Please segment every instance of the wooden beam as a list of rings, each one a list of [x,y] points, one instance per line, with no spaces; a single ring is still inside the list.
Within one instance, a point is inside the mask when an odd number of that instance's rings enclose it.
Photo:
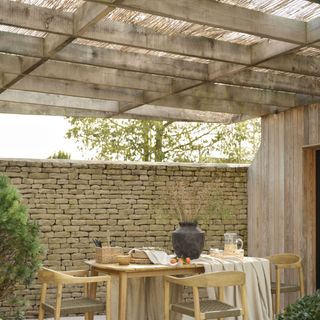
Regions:
[[[244,66],[219,62],[212,63],[208,65],[206,64],[169,58],[137,53],[123,52],[117,50],[93,47],[84,45],[74,44],[70,44],[54,56],[54,59],[92,65],[156,74],[200,80],[208,80],[208,67],[210,70],[210,77],[213,79],[225,74],[242,70]],[[259,67],[304,75],[320,77],[320,58],[317,56],[304,56],[290,53],[279,56],[258,64]],[[5,32],[0,32],[0,52],[41,58],[43,55],[43,39],[36,37]]]
[[[320,102],[320,96],[314,96],[280,91],[261,89],[237,86],[213,83],[211,83],[191,89],[183,91],[182,95],[199,97],[203,98],[234,101],[242,102],[246,102],[283,107],[288,108]]]
[[[226,113],[237,114],[244,114],[258,117],[267,114],[283,111],[287,108],[282,108],[275,106],[258,104],[254,103],[240,102],[225,100],[218,100],[198,97],[190,96],[184,96],[180,94],[175,94],[152,102],[153,105],[181,108],[194,110]]]
[[[117,116],[114,115],[118,112],[118,102],[58,95],[32,92],[26,92],[10,89],[0,95],[0,113],[7,113],[28,114],[41,115],[64,116],[89,117],[105,117],[128,118],[143,119],[185,121],[218,122],[229,124],[234,115],[219,113],[205,112],[193,110],[186,110],[179,108],[173,108],[149,105],[144,105],[138,108]]]
[[[33,5],[29,5],[23,4],[19,2],[7,0],[0,0],[0,20],[1,24],[11,26],[18,26],[18,27],[36,30],[47,32],[51,32],[61,34],[67,33],[71,34],[73,30],[73,18],[71,13],[62,13],[57,10],[50,9]]]
[[[167,52],[181,55],[213,60],[218,60],[237,63],[246,65],[251,63],[251,53],[250,47],[202,37],[198,37],[175,35],[168,36],[157,33],[150,29],[145,28],[135,25],[107,20],[99,23],[83,34],[81,37],[89,40],[93,40],[128,46],[141,48],[149,50],[153,50]]]
[[[70,23],[63,29],[59,29],[59,34],[47,34],[45,48],[46,55],[53,55],[55,48],[60,49],[78,37],[84,38],[90,40],[100,41],[117,44],[167,52],[206,59],[213,59],[244,64],[250,64],[251,59],[250,52],[250,47],[202,37],[161,35],[148,28],[107,20],[96,24],[97,21],[110,12],[113,8],[100,4],[87,2],[74,13],[73,17],[73,28],[71,28]],[[9,16],[3,15],[1,23],[20,27],[23,22],[23,27],[28,27],[28,23],[30,22],[29,28],[43,31],[56,32],[56,29],[45,28],[43,20],[36,24],[29,20],[27,13],[24,18],[16,20],[15,25]],[[14,7],[19,7],[19,12],[23,12],[36,11],[33,16],[46,16],[51,12],[51,16],[58,17],[62,15],[59,11],[20,3],[16,3]],[[69,16],[68,21],[72,18]],[[7,2],[5,1],[2,6]]]
[[[137,104],[144,104],[149,101],[154,101],[152,104],[163,106],[176,107],[180,107],[188,109],[195,109],[205,111],[212,111],[232,113],[246,113],[258,116],[264,114],[268,111],[273,112],[278,111],[282,108],[271,106],[264,106],[260,107],[260,104],[235,102],[229,101],[191,97],[176,95],[178,96],[170,96],[166,98],[161,98],[162,94],[148,91],[125,89],[107,86],[84,84],[71,81],[61,80],[53,80],[41,77],[27,76],[12,88],[25,91],[32,91],[58,94],[101,99],[122,101]]]
[[[208,73],[209,81],[213,81],[219,77],[233,74],[245,69],[246,67],[241,65],[223,62],[215,61],[217,62],[213,62],[208,65]]]
[[[0,94],[0,99],[1,101],[31,104],[37,104],[50,106],[57,107],[70,108],[74,108],[83,109],[116,113],[119,111],[119,102],[115,101],[102,100],[90,98],[84,98],[72,96],[61,95],[44,93],[15,90],[10,89]]]
[[[162,75],[192,79],[197,80],[204,80],[208,79],[208,68],[207,64],[190,61],[185,61],[177,59],[145,54],[127,52],[123,52],[116,50],[72,44],[67,47],[59,53],[55,55],[54,59],[79,63],[101,66],[133,71]]]
[[[266,43],[254,49],[258,52],[263,50],[267,53],[262,59],[258,59],[253,62],[251,60],[251,65],[255,65],[273,57],[300,48],[306,41],[306,36],[305,32],[306,24],[304,23],[300,25],[301,27],[301,33],[303,36],[303,41],[301,42],[293,41],[294,45],[289,46],[285,43],[266,44]],[[209,65],[209,80],[214,81],[218,79],[222,76],[224,76],[236,73],[245,68],[239,65],[231,64],[232,65],[222,62],[214,62]],[[144,5],[148,5],[152,2],[155,7],[151,8],[161,8],[161,9],[170,4],[166,1],[162,1],[160,6],[156,7],[159,2],[155,3],[154,4],[152,0],[145,4],[145,1],[137,0],[107,0],[106,2],[110,3],[116,7],[119,3],[121,7],[126,7],[128,3],[144,3]],[[190,12],[194,13],[194,11],[187,6],[186,17]],[[189,87],[179,91],[176,93],[180,93],[191,88]],[[273,39],[280,40],[278,39],[288,41],[287,39],[281,38],[275,38]],[[184,1],[181,1],[190,4],[192,3],[188,0]],[[155,104],[155,99],[148,102]],[[205,0],[200,2],[202,3],[207,2],[208,5],[210,3]],[[123,108],[122,112],[128,110],[127,108]],[[203,84],[192,86],[202,86]],[[139,7],[139,11],[140,10],[143,6]],[[273,16],[269,16],[268,18],[275,17]],[[256,53],[253,50],[252,54]],[[134,105],[136,106],[131,107],[138,107],[138,105]],[[223,6],[223,4],[217,4]],[[228,9],[231,9],[230,5]],[[211,10],[211,7],[207,9]],[[199,3],[197,1],[197,6]],[[200,17],[200,14],[197,15]]]
[[[317,17],[307,23],[307,41],[309,44],[314,43],[318,41],[320,41],[320,18],[318,17]]]
[[[57,79],[112,86],[171,93],[188,86],[199,83],[188,80],[157,76],[140,73],[123,71],[115,69],[103,68],[53,61],[49,61],[31,73],[31,75],[53,79]],[[227,100],[232,100],[242,102],[248,102],[275,105],[282,107],[291,107],[319,102],[320,97],[275,91],[248,88],[219,84],[207,84],[207,85],[184,91],[183,95],[199,96],[200,97]],[[0,72],[9,72],[7,65],[20,64],[24,63],[23,57],[0,55]],[[21,68],[17,69],[18,74]]]
[[[154,0],[91,0],[102,3],[131,10],[139,11],[199,24],[251,34],[263,37],[295,43],[306,43],[306,23],[299,21],[248,9],[236,6],[209,0],[182,0],[178,1],[164,0],[160,1]]]
[[[14,55],[9,55],[1,53],[0,54],[0,72],[11,72],[16,74],[20,74],[22,73],[32,65],[39,61],[39,60],[40,59],[31,57]],[[0,36],[1,38],[1,33]]]
[[[271,58],[273,58],[269,61],[271,61],[276,57],[283,54],[285,52],[287,53],[293,50],[296,50],[302,46],[299,45],[285,42],[276,40],[267,40],[260,43],[251,46],[252,63],[253,65],[259,63],[260,63]]]
[[[74,38],[69,36],[60,35],[54,34],[48,34],[44,39],[43,45],[44,57],[48,57],[49,58],[69,44],[74,40]]]
[[[292,73],[311,76],[320,77],[320,60],[319,56],[305,56],[293,54],[284,54],[286,55],[279,56],[271,60],[262,63],[257,66],[269,69],[282,71]]]
[[[302,94],[320,96],[320,80],[313,77],[295,77],[288,74],[281,73],[261,72],[250,70],[245,70],[233,75],[230,77],[222,77],[218,80],[222,83],[235,85],[252,87],[272,90],[293,92]]]
[[[31,75],[54,79],[68,80],[94,84],[106,85],[120,87],[171,93],[191,85],[198,84],[199,81],[175,78],[129,71],[124,71],[111,68],[104,68],[86,65],[49,60],[31,73]],[[23,65],[35,59],[31,58],[11,55],[0,54],[0,72],[7,72],[17,74],[23,73]],[[10,65],[17,65],[16,70],[11,70]]]
[[[15,84],[12,88],[18,90],[40,92],[82,97],[129,102],[145,104],[146,99],[156,99],[159,97],[159,93],[141,91],[143,90],[125,89],[108,86],[104,86],[93,84],[84,84],[80,82],[61,80],[55,80],[41,77],[31,76],[26,76]],[[2,87],[6,88],[6,84],[11,81],[10,77],[15,77],[15,75],[5,73]]]
[[[5,53],[15,54],[41,58],[44,56],[44,39],[38,37],[12,33],[0,31],[0,52]]]
[[[101,50],[101,55],[104,51],[105,52],[106,49],[104,49],[96,48]],[[115,52],[113,53],[115,54],[119,53],[118,52],[114,50],[110,50]],[[68,50],[69,49],[68,47],[62,51],[61,54],[62,54],[64,50]],[[88,50],[92,49],[89,47],[84,49],[90,49]],[[144,100],[144,103],[148,101],[149,100]],[[235,65],[235,67],[239,67],[239,65]],[[83,47],[83,46],[76,45],[76,46]],[[83,57],[83,55],[80,55],[80,57]],[[69,45],[72,46],[74,45]],[[173,60],[172,58],[171,60]],[[131,100],[130,102],[132,102]],[[76,53],[76,50],[75,51]],[[79,52],[78,53],[79,55]]]
[[[56,116],[93,117],[105,118],[104,117],[110,118],[114,114],[109,112],[103,111],[99,111],[82,109],[66,107],[60,107],[44,105],[23,103],[10,102],[0,101],[0,113],[13,114],[39,115]]]
[[[163,120],[186,121],[196,122],[197,121],[202,122],[206,122],[213,123],[211,122],[219,123],[223,123],[227,124],[231,122],[234,117],[234,115],[227,114],[223,113],[205,112],[201,111],[167,107],[150,105],[144,105],[142,106],[121,114],[112,118],[120,118],[127,117],[128,114],[136,117],[134,118],[144,119]]]
[[[122,89],[111,87],[78,83],[62,80],[53,80],[45,78],[32,76],[27,76],[13,87],[16,90],[38,92],[82,97],[109,100],[114,100],[143,105],[145,101],[155,101],[151,104],[176,108],[181,108],[204,111],[219,112],[238,114],[242,113],[254,116],[260,116],[268,113],[281,111],[286,109],[269,105],[264,105],[252,103],[213,99],[199,97],[178,95],[178,94],[162,98],[161,94],[157,96],[154,92],[145,92],[140,90]],[[121,106],[118,106],[121,113],[126,109]]]
[[[0,19],[1,23],[6,24],[6,17],[8,20],[9,25],[15,25],[16,21],[28,29],[28,21],[31,21],[31,29],[35,29],[45,27],[44,31],[51,31],[51,24],[53,27],[52,31],[58,28],[55,32],[60,33],[68,33],[67,37],[63,35],[55,35],[49,34],[44,40],[42,47],[43,51],[43,55],[40,60],[25,70],[23,74],[18,75],[15,77],[10,76],[10,81],[7,81],[0,91],[0,93],[11,87],[21,80],[23,77],[31,72],[47,61],[50,57],[59,51],[73,41],[75,37],[84,32],[94,23],[95,23],[106,14],[113,10],[102,5],[88,4],[84,4],[85,8],[79,8],[71,17],[67,14],[62,15],[57,10],[43,9],[36,6],[30,6],[21,4],[16,2],[14,4],[10,1],[4,0],[1,3],[2,7],[0,7]],[[79,19],[83,18],[84,12],[85,10],[89,13],[86,18],[85,23],[80,24]],[[15,14],[10,14],[11,10]]]
[[[86,2],[79,8],[77,10],[73,15],[73,30],[72,34],[75,36],[79,36],[85,32],[112,11],[114,9],[111,7],[109,7],[102,4],[97,4]]]
[[[123,52],[118,50],[101,48],[90,46],[75,44],[70,44],[59,52],[54,55],[53,59],[62,61],[106,67],[114,68],[131,71],[185,78],[197,80],[204,80],[208,79],[208,65],[204,63],[200,63],[191,61],[185,61],[177,59],[146,54],[137,53]],[[25,36],[0,31],[0,52],[41,58],[44,54],[43,51],[44,42],[42,38],[34,37],[25,35]]]
[[[86,65],[54,61],[49,61],[31,73],[31,75],[55,79],[60,79],[95,84],[136,89],[151,91],[171,93],[189,86],[195,85],[201,82],[195,80],[179,79],[162,76],[129,71],[125,71],[111,68],[104,68]]]
[[[64,34],[59,36],[48,35],[46,53],[51,52],[50,45],[58,48],[69,43],[76,37],[83,37],[92,40],[102,41],[152,50],[164,51],[178,54],[208,59],[212,59],[243,64],[251,64],[250,50],[249,46],[234,44],[223,41],[213,40],[207,39],[203,37],[177,36],[172,36],[162,35],[149,29],[134,25],[111,21],[106,21],[93,25],[100,19],[113,9],[104,5],[91,3],[87,2],[74,13],[73,17],[69,17],[73,22],[73,29],[69,25],[57,33]],[[56,10],[15,3],[15,9],[19,8],[20,12],[33,12],[34,17],[38,16],[43,17],[50,13],[54,17],[58,17],[63,14]],[[2,23],[15,26],[20,28],[22,22],[24,27],[28,27],[29,16],[26,14],[22,18],[17,20],[15,25],[7,15],[2,17]],[[30,22],[29,28],[51,32],[57,32],[45,26],[42,20],[36,25]],[[5,0],[2,6],[3,5],[9,0]],[[292,19],[288,21],[294,22]]]

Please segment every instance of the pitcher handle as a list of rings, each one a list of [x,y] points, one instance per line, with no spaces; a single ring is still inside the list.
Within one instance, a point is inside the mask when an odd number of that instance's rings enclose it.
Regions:
[[[240,243],[240,248],[237,249],[242,249],[243,247],[243,243],[242,239],[238,238],[236,241],[237,244]]]

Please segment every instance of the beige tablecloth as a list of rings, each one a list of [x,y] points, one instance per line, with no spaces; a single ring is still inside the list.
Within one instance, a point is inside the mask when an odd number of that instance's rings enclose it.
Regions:
[[[206,272],[229,271],[244,271],[246,274],[246,283],[247,291],[249,320],[268,320],[272,319],[272,302],[270,286],[270,282],[269,261],[262,258],[254,258],[248,257],[241,260],[236,258],[222,259],[218,259],[207,256],[201,256],[201,258],[193,261],[192,263],[203,264]],[[162,277],[155,277],[153,278],[147,278],[129,279],[128,284],[127,315],[127,320],[163,320],[163,286]],[[118,320],[118,288],[119,284],[117,276],[113,276],[112,283],[112,320]],[[231,288],[227,288],[225,294],[226,302],[233,304],[240,305],[240,295]],[[180,299],[183,293],[176,288],[172,290],[174,295],[173,300]],[[210,298],[215,298],[215,290],[209,289],[208,294]],[[183,317],[184,320],[194,319],[189,317]],[[178,319],[176,316],[171,319]]]
[[[242,260],[235,258],[218,259],[207,256],[202,256],[198,259],[193,261],[192,263],[203,264],[205,268],[205,272],[232,271],[242,271],[246,273],[246,283],[248,306],[248,316],[249,320],[268,320],[272,319],[272,300],[270,282],[270,267],[268,259],[247,257]],[[241,306],[240,291],[235,292],[234,288],[230,287],[225,289],[225,300],[226,302],[234,305]],[[215,291],[209,287],[208,292],[209,298],[214,299],[215,297]],[[185,320],[194,319],[189,317],[182,318]],[[231,320],[235,318],[227,318]]]

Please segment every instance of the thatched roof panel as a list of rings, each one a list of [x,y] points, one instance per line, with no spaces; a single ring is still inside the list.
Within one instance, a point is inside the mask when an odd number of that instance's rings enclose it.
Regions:
[[[75,12],[78,8],[84,4],[84,1],[80,0],[29,0],[13,0],[11,1],[16,1],[22,3],[44,7],[52,9],[59,10],[66,12]]]

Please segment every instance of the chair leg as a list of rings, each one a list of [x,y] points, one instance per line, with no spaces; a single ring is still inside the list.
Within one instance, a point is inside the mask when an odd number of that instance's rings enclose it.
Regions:
[[[224,302],[224,288],[222,287],[218,287],[218,299],[223,302]],[[222,320],[222,318],[218,318],[218,320]]]
[[[241,292],[242,308],[243,320],[248,320],[248,314],[247,299],[246,286],[245,284],[241,286]]]
[[[169,282],[165,280],[164,283],[164,320],[169,320],[170,316],[170,284]]]
[[[45,303],[46,298],[47,284],[45,283],[43,283],[41,289],[40,304],[39,309],[39,313],[38,320],[44,320],[45,310],[43,307],[43,303]]]
[[[84,293],[85,297],[90,297],[90,288],[88,283],[85,283],[84,286]],[[89,320],[89,312],[86,312],[85,315],[85,320]]]
[[[54,320],[60,320],[61,309],[62,293],[62,284],[58,284],[57,289],[56,302],[55,313]]]
[[[111,320],[111,281],[107,281],[106,286],[106,320]]]
[[[194,306],[195,320],[201,320],[200,308],[200,304],[199,289],[197,287],[193,287],[193,292]]]
[[[299,274],[300,290],[300,296],[303,297],[305,293],[304,285],[303,270],[301,266],[299,270]]]
[[[281,282],[280,277],[280,271],[277,267],[276,272],[276,299],[275,297],[276,301],[276,309],[275,307],[276,314],[280,314],[280,280]]]

